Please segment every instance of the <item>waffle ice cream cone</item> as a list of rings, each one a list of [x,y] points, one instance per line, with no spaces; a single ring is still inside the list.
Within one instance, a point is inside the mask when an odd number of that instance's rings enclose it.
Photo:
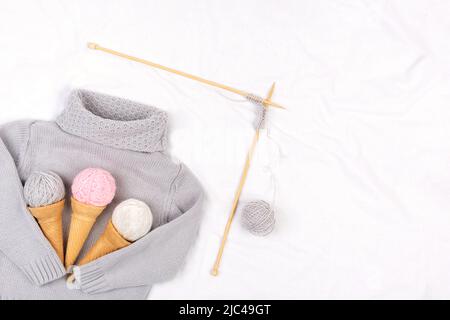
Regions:
[[[125,247],[131,244],[131,243],[121,236],[114,226],[110,219],[103,233],[94,245],[84,257],[79,261],[78,265],[83,265],[88,263],[107,254]]]
[[[37,220],[42,231],[54,249],[57,253],[62,262],[64,263],[63,233],[62,220],[62,215],[65,201],[62,200],[53,204],[41,207],[36,207],[34,208],[30,207],[28,208],[31,213]]]
[[[37,221],[44,235],[50,243],[58,255],[63,264],[64,262],[63,236],[62,217],[64,206],[65,188],[64,183],[60,176],[54,172],[50,171],[35,171],[30,174],[25,183],[24,188],[24,196],[30,212]]]
[[[103,233],[86,255],[80,260],[77,266],[74,266],[72,275],[68,277],[66,284],[69,289],[79,289],[80,276],[79,271],[79,267],[90,262],[117,250],[122,249],[146,235],[151,229],[153,221],[153,216],[150,208],[142,201],[134,199],[129,199],[122,202],[115,208],[111,218],[108,223]]]
[[[142,237],[150,231],[153,221],[153,217],[150,209],[144,202],[134,199],[129,199],[119,204],[114,210],[112,217],[109,221],[102,235],[86,255],[77,265],[82,265],[90,262],[107,254],[125,247]]]
[[[71,200],[72,208],[72,212],[70,228],[68,241],[66,250],[65,263],[66,268],[68,268],[74,264],[95,222],[97,218],[104,210],[107,206],[96,206],[83,203],[72,197]]]
[[[115,178],[106,170],[99,168],[87,168],[80,172],[75,178],[72,185],[72,198],[71,202],[72,206],[72,213],[71,222],[65,260],[65,264],[66,268],[71,267],[75,262],[98,216],[103,212],[106,207],[114,198],[116,190]]]

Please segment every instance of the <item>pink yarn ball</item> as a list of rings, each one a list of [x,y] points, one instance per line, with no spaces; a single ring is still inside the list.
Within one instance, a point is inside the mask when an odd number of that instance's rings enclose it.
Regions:
[[[87,168],[79,173],[75,178],[72,185],[72,194],[75,199],[83,203],[96,206],[106,206],[113,200],[116,190],[115,178],[108,171],[98,168]]]

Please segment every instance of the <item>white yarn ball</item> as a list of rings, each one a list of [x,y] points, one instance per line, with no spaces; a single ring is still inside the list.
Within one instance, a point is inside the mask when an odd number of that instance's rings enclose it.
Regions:
[[[142,201],[134,199],[128,199],[128,200],[121,202],[115,209],[112,216],[112,222],[117,231],[127,240],[133,242],[146,235],[150,231],[153,221],[153,216],[150,208]]]

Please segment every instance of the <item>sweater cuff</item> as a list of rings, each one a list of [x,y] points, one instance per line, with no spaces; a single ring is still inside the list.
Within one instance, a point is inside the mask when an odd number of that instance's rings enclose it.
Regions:
[[[25,274],[29,280],[37,286],[41,286],[48,283],[58,279],[62,277],[67,273],[59,258],[56,254],[50,254],[21,267],[21,269]]]
[[[75,278],[76,287],[80,289],[85,293],[89,294],[93,294],[103,292],[110,290],[106,277],[103,271],[100,266],[96,263],[90,263],[83,266],[74,266],[73,271]]]

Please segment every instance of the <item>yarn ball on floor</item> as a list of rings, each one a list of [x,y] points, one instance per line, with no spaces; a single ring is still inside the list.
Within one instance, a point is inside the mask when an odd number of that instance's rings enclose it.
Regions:
[[[271,207],[266,201],[260,200],[254,200],[256,201],[251,201],[245,204],[242,210],[242,223],[245,228],[249,230],[252,234],[260,236],[264,236],[268,234],[273,231],[275,224],[274,210]]]
[[[53,204],[62,200],[65,196],[65,189],[64,184],[60,176],[55,173],[50,171],[44,172],[33,172],[29,177],[25,183],[24,190],[24,197],[26,201],[28,206],[33,208],[46,206]]]

